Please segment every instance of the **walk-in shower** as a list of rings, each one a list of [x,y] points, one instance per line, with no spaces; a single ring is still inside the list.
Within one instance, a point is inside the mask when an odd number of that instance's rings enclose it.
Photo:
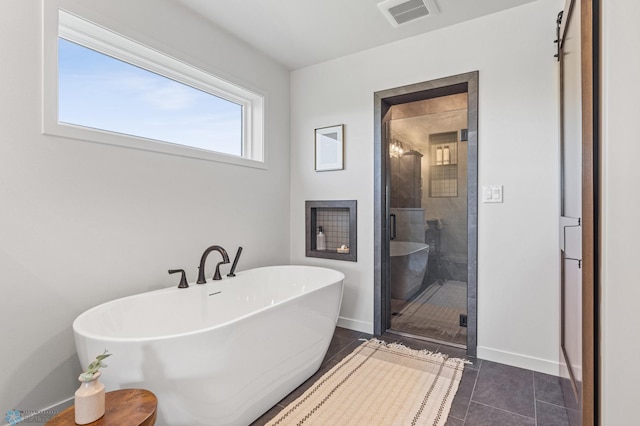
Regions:
[[[392,237],[390,285],[391,293],[391,330],[466,346],[466,328],[460,325],[460,318],[466,318],[467,252],[467,146],[463,136],[467,129],[467,93],[439,97],[391,106],[388,137],[390,161],[390,206],[396,232]],[[413,262],[402,262],[402,269],[394,253],[395,244],[421,244],[425,249],[412,254]],[[428,267],[422,272],[421,282],[405,292],[407,277],[415,275],[422,262]],[[402,148],[394,150],[394,145]]]
[[[381,331],[389,331],[461,347],[467,347],[469,355],[476,355],[477,236],[477,73],[471,73],[376,93],[376,120],[380,122],[376,132],[376,172],[380,169],[381,179],[376,183],[377,221],[381,225],[376,237],[376,255],[380,258],[381,272],[376,277],[377,325]],[[409,251],[402,268],[397,256],[399,246],[421,248]],[[425,263],[424,274],[419,268]]]

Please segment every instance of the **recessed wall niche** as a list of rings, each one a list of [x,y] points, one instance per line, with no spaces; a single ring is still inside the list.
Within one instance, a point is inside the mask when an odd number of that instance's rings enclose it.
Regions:
[[[357,262],[357,200],[328,200],[326,201],[305,201],[306,211],[305,215],[306,237],[306,257],[314,257]],[[324,238],[317,238],[321,226]],[[324,239],[324,248],[321,246]]]

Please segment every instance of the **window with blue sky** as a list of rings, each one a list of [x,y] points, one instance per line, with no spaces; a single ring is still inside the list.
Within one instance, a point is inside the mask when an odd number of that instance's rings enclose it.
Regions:
[[[243,106],[85,47],[60,37],[58,44],[58,122],[188,146],[238,156],[243,156]]]

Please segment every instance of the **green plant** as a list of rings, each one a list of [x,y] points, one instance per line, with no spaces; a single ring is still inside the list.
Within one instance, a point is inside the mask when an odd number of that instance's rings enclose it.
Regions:
[[[80,375],[80,380],[85,381],[89,381],[94,379],[94,375],[102,368],[108,367],[102,361],[111,355],[106,349],[103,354],[97,356],[95,360],[89,364],[86,371]]]

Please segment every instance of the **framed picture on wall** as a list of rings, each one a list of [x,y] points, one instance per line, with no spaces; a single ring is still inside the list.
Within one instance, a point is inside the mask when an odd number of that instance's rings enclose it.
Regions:
[[[344,124],[333,126],[315,129],[315,171],[321,171],[344,170]]]

